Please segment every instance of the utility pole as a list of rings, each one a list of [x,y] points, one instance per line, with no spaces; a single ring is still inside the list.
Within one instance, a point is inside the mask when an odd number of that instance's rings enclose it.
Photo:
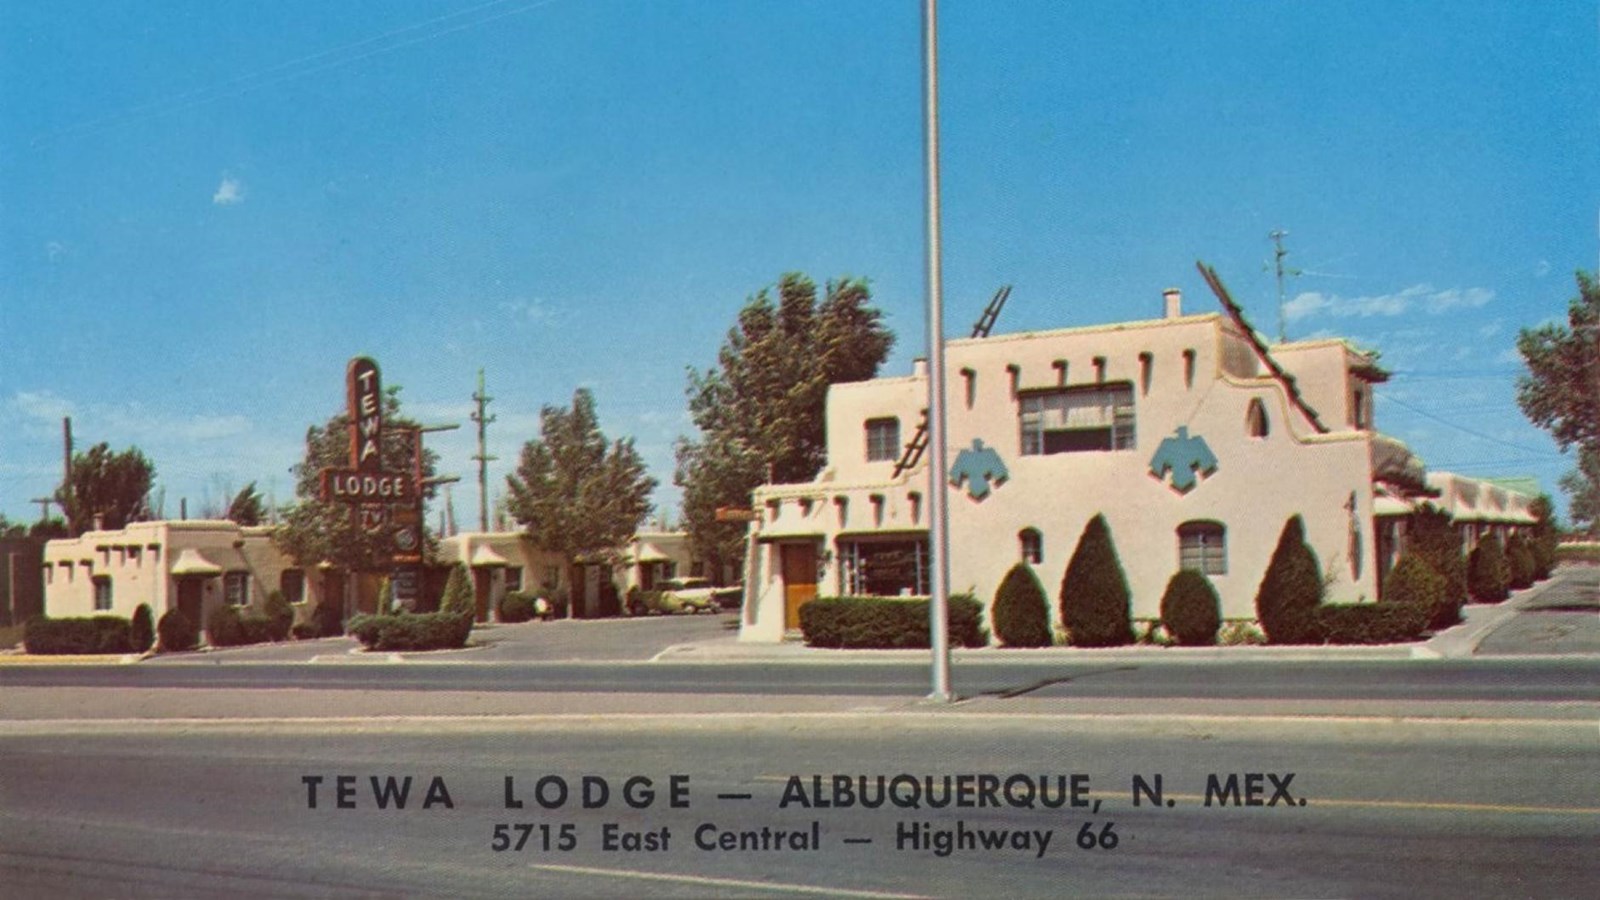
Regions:
[[[63,431],[63,479],[60,499],[59,503],[69,531],[76,533],[75,524],[72,520],[73,492],[72,472],[73,468],[73,437],[70,417],[63,417],[62,425]]]
[[[478,462],[478,477],[480,493],[480,532],[488,532],[487,481],[487,462],[498,459],[486,453],[486,433],[487,425],[495,420],[495,416],[486,414],[485,410],[487,403],[494,399],[486,394],[484,370],[479,370],[477,391],[471,396],[477,406],[469,418],[477,425],[477,454],[471,458]]]
[[[49,519],[49,508],[51,504],[56,502],[53,498],[47,497],[31,498],[28,502],[39,504],[41,508],[40,519],[41,524]]]
[[[1289,234],[1286,230],[1278,229],[1269,233],[1269,237],[1273,240],[1275,247],[1274,260],[1278,297],[1278,343],[1286,343],[1286,298],[1284,280],[1285,271],[1283,261],[1288,252],[1283,246],[1282,238]]]

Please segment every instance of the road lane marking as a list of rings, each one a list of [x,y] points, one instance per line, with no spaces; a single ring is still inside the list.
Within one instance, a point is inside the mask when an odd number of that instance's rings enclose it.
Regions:
[[[870,898],[877,900],[923,900],[925,895],[908,894],[850,889],[798,884],[647,872],[554,864],[532,864],[530,869],[566,874],[574,874],[648,881],[659,881],[683,884],[744,890],[752,889],[780,893],[810,894],[841,897]]]

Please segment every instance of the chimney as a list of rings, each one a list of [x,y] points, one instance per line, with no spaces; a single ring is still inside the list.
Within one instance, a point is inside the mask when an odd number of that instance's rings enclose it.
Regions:
[[[1167,288],[1163,293],[1164,301],[1164,317],[1169,319],[1181,317],[1181,291],[1178,287]]]
[[[912,370],[913,376],[926,378],[928,375],[928,360],[924,357],[917,357],[913,359]]]

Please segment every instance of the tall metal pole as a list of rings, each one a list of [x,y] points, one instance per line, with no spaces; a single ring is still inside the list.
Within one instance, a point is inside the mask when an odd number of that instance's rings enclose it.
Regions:
[[[1284,271],[1283,260],[1288,251],[1283,248],[1282,240],[1289,232],[1280,229],[1269,232],[1269,237],[1273,240],[1275,247],[1275,265],[1278,296],[1278,344],[1286,343],[1286,299],[1284,283]]]
[[[477,454],[471,458],[478,462],[478,475],[480,494],[480,533],[488,533],[487,478],[487,462],[497,459],[486,454],[486,426],[495,420],[495,416],[485,414],[486,404],[493,399],[486,394],[484,376],[484,370],[480,369],[478,376],[478,389],[472,396],[476,406],[470,417],[477,425]]]
[[[937,0],[924,0],[924,57],[925,149],[927,204],[928,377],[931,583],[930,616],[932,702],[950,702],[953,698],[950,682],[950,653],[948,629],[949,573],[947,454],[948,443],[946,433],[944,335],[942,314],[941,236],[940,221],[937,69]]]

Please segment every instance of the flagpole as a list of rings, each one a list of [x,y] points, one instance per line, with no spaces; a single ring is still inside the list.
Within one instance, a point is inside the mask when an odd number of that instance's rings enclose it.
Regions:
[[[950,682],[950,654],[948,629],[949,573],[947,454],[948,441],[946,437],[944,336],[942,309],[937,70],[937,0],[923,0],[925,134],[927,233],[929,467],[931,599],[929,603],[932,689],[928,699],[934,702],[950,702],[953,698]]]

